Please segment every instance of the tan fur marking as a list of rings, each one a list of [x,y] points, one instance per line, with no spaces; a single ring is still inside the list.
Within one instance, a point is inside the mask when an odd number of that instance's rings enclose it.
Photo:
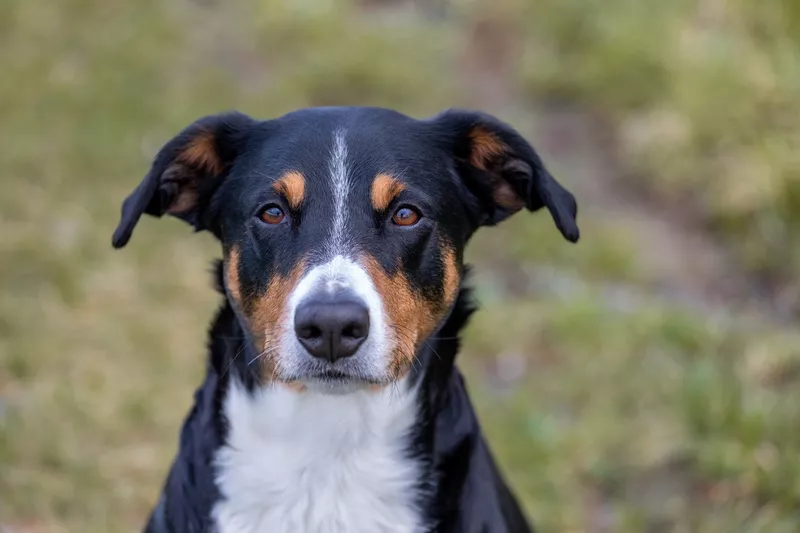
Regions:
[[[305,392],[307,386],[298,381],[291,381],[289,382],[285,382],[284,385],[286,387],[290,390],[294,392],[299,393]]]
[[[395,344],[389,367],[390,379],[395,380],[399,379],[411,369],[420,344],[428,338],[457,297],[460,286],[460,274],[454,248],[448,243],[443,242],[441,246],[442,276],[441,298],[435,300],[424,298],[411,287],[401,267],[394,276],[389,276],[380,264],[371,256],[367,255],[362,258],[362,262],[382,299],[387,314],[388,328]],[[378,390],[383,387],[377,384],[369,390]]]
[[[202,131],[194,137],[176,159],[180,162],[206,171],[214,175],[219,174],[222,170],[222,163],[216,148],[216,143],[213,133],[206,131]]]
[[[387,315],[390,330],[395,346],[389,367],[389,372],[392,379],[398,379],[410,366],[413,361],[424,328],[423,323],[431,323],[430,310],[426,308],[424,300],[413,292],[401,269],[393,276],[389,276],[376,260],[370,256],[364,258],[365,267],[382,299]]]
[[[194,208],[198,200],[198,190],[191,184],[188,183],[183,185],[174,201],[170,205],[167,210],[168,213],[173,214],[179,214],[184,213]]]
[[[241,286],[239,276],[240,249],[235,244],[227,254],[224,271],[226,287],[236,306],[244,305],[255,334],[262,340],[265,349],[277,349],[278,335],[281,321],[285,312],[286,300],[296,282],[287,284],[274,279],[262,297],[254,302],[242,302]],[[262,371],[262,377],[267,381],[274,381],[276,372],[274,355],[270,352],[263,356]],[[305,391],[305,386],[299,382],[293,381],[284,383],[286,387],[295,392],[299,393]],[[299,273],[292,272],[288,279],[299,278]]]
[[[273,188],[278,192],[284,196],[289,204],[293,209],[297,209],[302,203],[304,199],[305,185],[305,178],[300,172],[294,171],[289,171],[284,174],[273,184]]]
[[[491,168],[492,160],[500,156],[508,153],[508,147],[498,139],[495,135],[481,127],[477,126],[470,131],[469,135],[471,143],[471,148],[469,160],[470,164],[488,173],[493,190],[493,199],[500,206],[513,213],[523,208],[525,204],[523,199],[519,196],[510,184],[502,178],[496,168]]]
[[[455,252],[449,244],[443,244],[442,249],[443,275],[443,294],[444,298],[443,305],[446,309],[454,302],[458,294],[460,283],[460,274],[457,264]]]
[[[282,330],[286,322],[286,314],[288,310],[288,300],[289,296],[299,281],[303,270],[303,265],[301,261],[287,276],[276,276],[272,278],[263,294],[255,296],[252,301],[247,303],[247,313],[251,322],[252,333],[259,339],[265,352],[261,359],[261,377],[266,383],[278,379],[277,372],[278,354],[281,350],[280,341]]]
[[[240,252],[238,246],[234,245],[230,250],[226,259],[224,268],[226,287],[229,293],[237,305],[241,305],[241,287],[239,277],[239,266]]]
[[[493,193],[492,196],[496,204],[504,208],[509,212],[513,213],[521,209],[526,205],[520,196],[512,189],[511,185],[499,178],[494,185]]]
[[[213,134],[205,130],[196,135],[176,157],[174,162],[163,175],[162,179],[179,184],[179,192],[166,211],[171,214],[180,214],[188,211],[195,207],[198,197],[198,181],[203,178],[197,174],[199,172],[217,175],[222,171],[222,163],[217,152]]]
[[[470,164],[482,170],[486,170],[490,161],[494,158],[507,152],[507,148],[495,135],[479,126],[472,129],[469,134],[471,145],[470,155],[469,160]]]
[[[373,181],[371,188],[371,199],[373,207],[376,211],[384,211],[389,205],[406,187],[393,177],[387,174],[378,174]]]
[[[388,328],[391,332],[395,346],[389,367],[390,376],[394,380],[399,379],[411,366],[420,343],[430,335],[443,314],[441,303],[427,300],[413,290],[400,267],[394,276],[389,276],[376,260],[370,256],[364,256],[363,263],[383,301],[389,324]]]

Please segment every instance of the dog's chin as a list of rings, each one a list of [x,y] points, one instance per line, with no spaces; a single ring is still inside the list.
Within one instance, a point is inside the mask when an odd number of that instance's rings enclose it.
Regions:
[[[372,379],[359,375],[332,369],[310,371],[306,373],[283,377],[281,381],[298,385],[295,390],[330,395],[345,395],[365,391],[373,391],[382,389],[391,383],[376,378]]]
[[[376,386],[375,382],[354,377],[344,374],[336,372],[327,372],[322,374],[305,377],[301,381],[305,387],[309,392],[313,392],[330,395],[345,395],[367,390]]]

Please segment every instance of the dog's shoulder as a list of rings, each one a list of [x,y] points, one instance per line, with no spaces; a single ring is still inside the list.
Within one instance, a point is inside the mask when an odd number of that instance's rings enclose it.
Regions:
[[[446,399],[441,407],[437,417],[434,454],[434,462],[439,477],[434,508],[441,533],[470,533],[485,532],[532,533],[527,519],[498,468],[486,441],[466,388],[463,376],[455,368],[448,381]]]
[[[151,533],[163,533],[176,531],[209,531],[210,521],[209,510],[220,495],[214,480],[213,458],[224,437],[220,432],[220,425],[214,405],[217,388],[218,376],[213,372],[209,372],[203,384],[195,393],[195,402],[183,425],[180,436],[178,452],[169,472],[159,501],[151,515],[146,532]]]
[[[213,462],[215,455],[224,442],[227,426],[221,407],[228,378],[224,369],[230,342],[238,336],[233,310],[225,303],[220,308],[210,327],[208,360],[206,374],[202,383],[195,391],[193,404],[183,423],[180,434],[177,454],[172,464],[157,505],[152,512],[145,533],[166,533],[189,531],[205,532],[211,531],[210,510],[219,498]],[[215,264],[214,273],[215,282],[219,275],[219,266]],[[221,285],[217,283],[217,290],[222,291]]]

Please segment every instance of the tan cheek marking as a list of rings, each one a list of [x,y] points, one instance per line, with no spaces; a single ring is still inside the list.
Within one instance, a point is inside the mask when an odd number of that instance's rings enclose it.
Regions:
[[[363,261],[365,267],[382,299],[387,314],[388,326],[396,344],[391,360],[389,371],[392,379],[399,379],[410,369],[420,343],[433,333],[434,328],[443,317],[457,296],[460,286],[460,276],[455,251],[449,244],[443,242],[441,250],[443,277],[441,300],[427,300],[414,291],[400,268],[395,276],[389,276],[376,260],[370,256],[364,256]],[[379,390],[383,386],[376,386],[370,390]]]
[[[397,274],[389,276],[376,260],[370,256],[365,256],[363,260],[365,267],[382,299],[389,323],[388,327],[393,335],[396,346],[391,358],[389,372],[393,379],[398,379],[410,366],[415,356],[419,342],[427,337],[435,327],[436,321],[429,303],[414,292],[400,268]]]
[[[269,283],[264,293],[258,296],[247,306],[254,336],[262,341],[262,347],[266,352],[261,358],[261,376],[266,381],[274,381],[277,377],[277,358],[280,351],[280,336],[287,317],[289,297],[299,281],[303,270],[303,264],[301,260],[287,276],[276,275]]]
[[[240,251],[238,247],[234,245],[227,255],[225,266],[225,280],[227,289],[236,305],[240,306],[244,305],[246,314],[256,337],[262,341],[265,350],[268,346],[276,350],[281,326],[285,317],[288,297],[298,282],[302,271],[301,264],[285,278],[277,277],[272,280],[264,294],[256,300],[251,302],[242,302],[241,285],[239,275]],[[275,356],[267,353],[262,360],[262,378],[266,381],[274,381],[276,376],[276,369]],[[295,392],[301,392],[305,391],[305,386],[298,382],[288,382],[283,385]]]
[[[241,305],[241,287],[239,277],[239,268],[240,252],[238,246],[234,245],[229,252],[225,264],[225,276],[226,286],[230,295],[235,301],[237,305]]]
[[[373,181],[371,188],[371,199],[373,207],[376,211],[384,211],[389,205],[406,187],[393,177],[386,174],[378,174]]]
[[[202,131],[194,137],[176,159],[180,162],[206,171],[214,175],[219,174],[222,170],[222,163],[216,148],[216,143],[213,133],[206,131]]]
[[[470,164],[488,173],[490,178],[493,191],[493,199],[500,206],[511,212],[516,212],[524,207],[524,201],[507,181],[503,180],[496,169],[490,168],[492,160],[497,157],[508,153],[508,148],[492,133],[479,126],[472,129],[469,134],[471,145],[470,156],[469,160]]]
[[[284,196],[289,204],[293,209],[297,209],[302,203],[304,199],[305,185],[305,179],[303,175],[296,171],[289,171],[274,183],[273,187],[276,191]]]
[[[460,285],[460,276],[455,253],[452,247],[446,244],[442,248],[443,276],[443,308],[446,310],[453,302],[457,296]]]

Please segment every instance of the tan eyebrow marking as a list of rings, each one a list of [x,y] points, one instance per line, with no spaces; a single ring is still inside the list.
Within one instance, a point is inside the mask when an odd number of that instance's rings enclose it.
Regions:
[[[284,196],[291,207],[295,209],[301,205],[304,199],[305,187],[305,178],[300,172],[294,171],[289,171],[284,174],[273,184],[273,188]]]
[[[288,299],[300,280],[304,267],[304,260],[300,259],[292,270],[286,276],[276,275],[271,278],[263,294],[250,295],[245,307],[254,335],[263,343],[263,350],[276,349],[280,348],[280,337],[283,326],[286,322],[288,311]],[[261,378],[264,383],[276,381],[279,360],[273,352],[272,356],[261,356]]]
[[[389,205],[406,187],[395,178],[387,174],[378,174],[373,181],[371,188],[371,199],[374,209],[378,211],[384,211]]]

